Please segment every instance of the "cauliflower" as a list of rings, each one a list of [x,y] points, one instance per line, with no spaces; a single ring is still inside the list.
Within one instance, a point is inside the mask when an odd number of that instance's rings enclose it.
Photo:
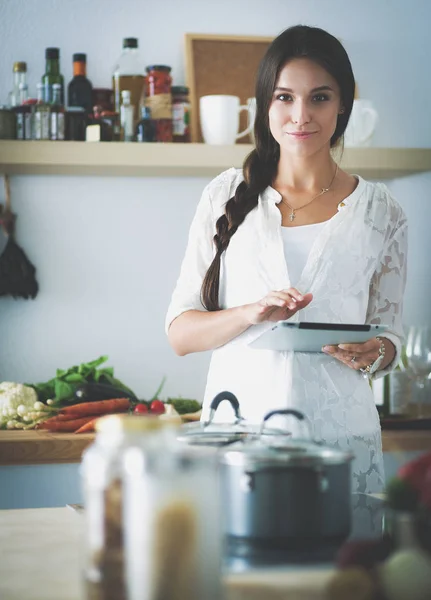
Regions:
[[[2,382],[0,385],[0,429],[20,429],[33,427],[39,422],[47,417],[50,409],[38,401],[38,397],[36,391],[31,387],[22,384],[11,382]]]

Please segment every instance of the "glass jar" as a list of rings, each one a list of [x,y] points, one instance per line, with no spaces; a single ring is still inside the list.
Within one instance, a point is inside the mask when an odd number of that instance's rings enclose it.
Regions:
[[[155,65],[146,67],[147,74],[146,83],[146,98],[145,102],[151,111],[152,118],[155,122],[156,134],[156,141],[161,142],[172,142],[172,97],[171,92],[172,78],[170,74],[171,67],[163,65]]]
[[[92,104],[93,106],[97,105],[101,107],[101,110],[108,111],[114,111],[114,90],[107,88],[93,88],[92,93]]]
[[[190,113],[189,88],[182,86],[172,86],[172,110],[173,118],[172,116],[173,132],[173,142],[186,143],[190,143]]]
[[[148,437],[143,445],[127,448],[124,453],[124,477],[123,481],[124,499],[124,541],[128,600],[204,600],[222,600],[221,580],[222,530],[220,518],[219,481],[216,454],[185,446],[176,439],[165,437],[165,445],[160,447],[161,437]]]
[[[138,417],[130,415],[113,415],[99,419],[96,426],[97,435],[94,443],[84,451],[81,468],[86,526],[86,550],[84,574],[87,600],[128,600],[126,586],[124,552],[122,459],[125,450],[129,447],[142,443],[142,439],[148,437],[156,448],[159,435],[166,423],[156,417]],[[162,434],[161,439],[166,442]]]

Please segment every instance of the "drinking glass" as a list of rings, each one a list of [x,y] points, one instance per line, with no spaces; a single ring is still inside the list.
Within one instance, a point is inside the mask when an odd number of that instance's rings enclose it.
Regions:
[[[431,326],[413,326],[409,328],[406,345],[406,355],[408,359],[409,370],[412,377],[419,389],[417,408],[417,417],[421,418],[425,416],[423,410],[424,389],[431,372]]]

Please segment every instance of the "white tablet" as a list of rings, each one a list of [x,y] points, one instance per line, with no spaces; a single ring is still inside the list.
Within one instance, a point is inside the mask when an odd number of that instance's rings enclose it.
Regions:
[[[282,351],[313,352],[321,352],[324,345],[336,345],[344,343],[360,343],[382,334],[387,330],[387,325],[318,323],[297,322],[280,321],[270,329],[266,331],[250,344],[250,348]]]

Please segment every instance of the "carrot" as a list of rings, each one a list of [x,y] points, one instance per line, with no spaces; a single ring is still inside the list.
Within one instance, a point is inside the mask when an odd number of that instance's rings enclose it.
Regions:
[[[47,429],[49,426],[68,421],[72,420],[76,418],[76,416],[72,415],[66,415],[58,414],[56,415],[51,417],[42,422],[48,425]]]
[[[117,399],[102,400],[78,404],[67,407],[60,410],[60,414],[77,417],[90,416],[103,415],[113,413],[126,412],[130,407],[130,402],[128,398],[115,398]]]
[[[86,423],[74,432],[76,434],[87,433],[96,431],[95,430],[95,424],[99,417],[95,417],[97,418],[93,418]]]
[[[66,421],[58,421],[54,423],[47,423],[47,420],[39,425],[39,429],[46,429],[52,432],[74,432],[81,427],[94,418],[95,417],[89,416],[79,418]]]

